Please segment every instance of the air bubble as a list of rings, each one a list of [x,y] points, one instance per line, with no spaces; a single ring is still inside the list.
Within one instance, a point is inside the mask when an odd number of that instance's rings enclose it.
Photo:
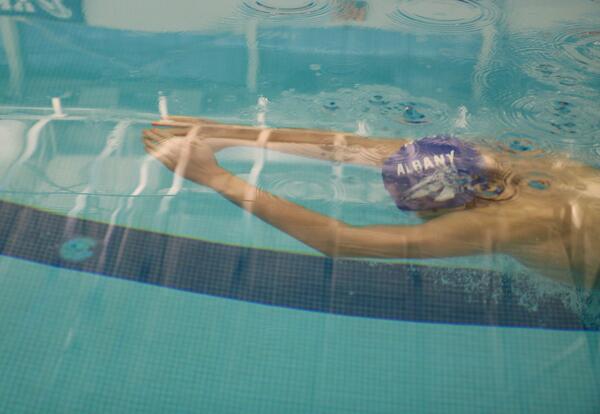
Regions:
[[[538,180],[530,180],[527,185],[531,188],[542,191],[548,189],[550,186],[550,182],[546,180],[536,179]]]
[[[322,106],[326,109],[332,111],[339,109],[339,107],[335,101],[331,100],[329,101],[328,101]]]
[[[376,105],[387,105],[389,102],[381,95],[376,94],[378,95],[373,95],[369,100],[370,103]]]

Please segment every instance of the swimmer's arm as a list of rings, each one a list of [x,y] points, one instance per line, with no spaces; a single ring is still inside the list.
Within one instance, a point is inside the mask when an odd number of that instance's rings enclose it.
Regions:
[[[488,215],[482,215],[475,211],[462,211],[447,214],[419,225],[405,226],[390,225],[386,226],[347,226],[339,240],[339,244],[337,255],[351,257],[394,258],[433,258],[462,256],[504,252],[515,236],[506,230],[508,226]]]
[[[219,166],[209,145],[203,140],[195,139],[192,134],[184,138],[165,139],[151,131],[145,131],[144,145],[147,152],[177,174],[202,185],[212,188],[224,197],[258,217],[328,256],[415,258],[466,255],[500,250],[500,243],[507,233],[514,237],[518,233],[504,231],[498,223],[506,224],[507,216],[502,220],[488,206],[485,215],[474,210],[451,213],[418,226],[374,226],[356,227],[315,212],[266,192],[248,183]]]
[[[151,130],[144,133],[144,144],[147,152],[158,159],[168,168],[178,174],[201,185],[208,186],[232,202],[247,210],[259,218],[323,253],[330,256],[363,257],[414,258],[453,256],[503,251],[504,247],[510,246],[511,238],[519,238],[519,232],[532,233],[523,225],[518,223],[509,225],[507,217],[519,217],[514,212],[510,216],[497,214],[489,206],[484,214],[474,210],[451,213],[418,226],[353,226],[310,210],[261,190],[230,173],[218,165],[211,148],[204,140],[198,140],[192,137],[165,139]]]
[[[216,151],[231,147],[240,146],[266,148],[270,150],[329,161],[350,163],[362,165],[381,166],[383,162],[393,154],[403,145],[409,141],[405,139],[385,138],[368,138],[351,133],[308,129],[279,128],[273,129],[239,125],[222,124],[201,119],[184,117],[172,117],[165,121],[154,122],[154,126],[175,126],[180,128],[163,129],[161,133],[181,136],[186,134],[192,125],[200,126],[198,138],[204,139]]]
[[[421,225],[411,226],[354,226],[312,211],[259,189],[234,176],[224,170],[207,185],[229,200],[270,224],[328,256],[339,257],[406,258],[425,258],[458,256],[497,252],[501,250],[508,232],[503,232],[487,218],[468,211],[449,214]]]
[[[217,151],[226,148],[242,146],[267,149],[288,154],[334,162],[339,162],[360,165],[379,167],[407,141],[401,140],[389,140],[358,137],[343,133],[324,133],[301,135],[297,131],[281,130],[267,130],[256,140],[249,140],[207,137],[207,143]]]

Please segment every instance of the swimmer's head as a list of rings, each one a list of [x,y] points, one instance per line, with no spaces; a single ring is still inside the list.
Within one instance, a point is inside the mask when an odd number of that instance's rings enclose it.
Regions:
[[[489,158],[483,155],[472,145],[452,136],[440,135],[423,138],[406,144],[395,154],[385,161],[382,172],[384,184],[400,210],[419,211],[445,212],[463,208],[473,205],[476,199],[493,199],[503,191],[502,186],[493,185],[491,162]]]

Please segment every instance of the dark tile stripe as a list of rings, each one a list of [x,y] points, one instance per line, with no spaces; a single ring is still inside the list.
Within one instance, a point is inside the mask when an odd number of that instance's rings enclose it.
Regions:
[[[67,217],[7,202],[0,201],[0,253],[42,264],[92,273],[176,289],[257,303],[345,315],[422,322],[577,330],[598,328],[584,323],[579,316],[565,306],[558,297],[545,297],[535,310],[529,310],[519,303],[512,285],[515,279],[498,273],[467,269],[451,269],[412,265],[389,264],[347,260],[333,260],[328,258],[237,247],[177,237]],[[90,258],[78,262],[61,257],[60,249],[66,241],[86,236],[97,241]],[[439,279],[443,276],[490,280],[485,290],[470,294],[463,288],[444,285]]]

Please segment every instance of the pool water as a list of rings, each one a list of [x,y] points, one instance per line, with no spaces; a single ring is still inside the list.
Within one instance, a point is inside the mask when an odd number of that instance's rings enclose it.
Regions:
[[[139,0],[0,0],[0,229],[0,371],[0,412],[398,413],[403,412],[596,413],[600,406],[600,302],[579,289],[549,281],[509,256],[500,254],[417,260],[333,260],[227,202],[212,190],[178,178],[144,151],[140,136],[149,123],[169,113],[199,116],[231,124],[337,130],[377,137],[420,137],[448,132],[485,145],[511,149],[518,157],[569,157],[600,168],[600,5],[597,1],[345,0],[225,0],[218,2]],[[311,209],[353,224],[420,224],[419,216],[398,210],[382,184],[380,170],[332,163],[282,153],[233,147],[216,154],[221,166],[273,193]],[[537,192],[548,189],[547,170],[528,183]]]

